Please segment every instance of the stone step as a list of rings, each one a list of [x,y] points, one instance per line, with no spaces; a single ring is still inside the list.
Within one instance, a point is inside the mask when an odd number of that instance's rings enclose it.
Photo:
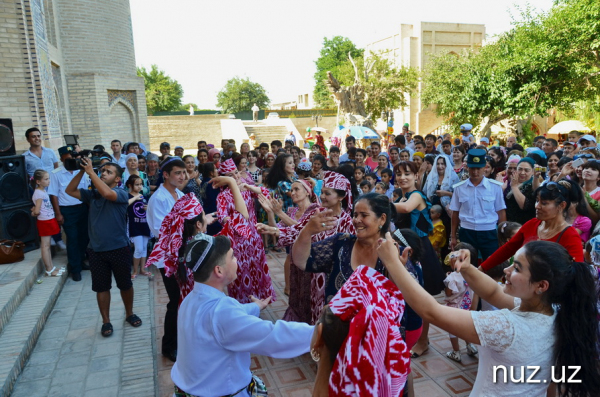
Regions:
[[[0,397],[5,397],[9,396],[15,383],[35,345],[39,336],[67,278],[66,272],[60,277],[45,277],[40,258],[40,249],[27,253],[24,261],[10,265],[0,273],[0,302],[4,303],[2,309],[2,330],[0,334]],[[66,252],[60,251],[53,259],[54,265],[58,267],[66,266],[67,261]],[[38,278],[42,283],[37,283]]]

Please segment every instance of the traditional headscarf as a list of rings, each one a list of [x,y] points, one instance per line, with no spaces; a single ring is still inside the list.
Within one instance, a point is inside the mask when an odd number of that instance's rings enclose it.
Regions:
[[[361,264],[344,284],[329,304],[331,311],[343,321],[350,321],[348,336],[337,354],[329,381],[329,396],[399,396],[403,389],[408,375],[410,363],[408,349],[400,333],[399,325],[405,306],[402,294],[394,283],[375,270]]]
[[[336,189],[345,191],[346,195],[345,199],[347,199],[348,205],[348,211],[351,211],[353,207],[352,193],[351,189],[351,185],[348,179],[341,174],[331,171],[324,171],[324,179],[323,187],[328,188]]]
[[[414,154],[413,152],[413,157],[416,156],[422,158],[420,159],[424,159],[425,155],[421,152],[415,152]]]
[[[164,261],[165,269],[165,274],[168,278],[177,272],[178,266],[179,250],[183,243],[182,237],[184,222],[197,216],[203,212],[203,208],[201,204],[193,193],[188,193],[177,200],[170,212],[166,215],[161,224],[159,239],[147,261],[146,267],[157,262]]]
[[[220,151],[218,149],[214,148],[213,148],[208,151],[209,159],[209,161],[213,162],[213,156],[216,154],[220,154]]]
[[[135,158],[137,162],[138,159],[137,154],[131,153],[130,153],[125,156],[125,162],[127,165],[127,161],[132,158]]]
[[[506,163],[516,163],[518,164],[520,162],[521,158],[519,155],[513,154],[508,159]]]
[[[308,192],[311,203],[316,203],[320,204],[320,201],[318,197],[315,193],[313,189],[313,187],[309,181],[303,179],[299,179],[295,181],[294,180],[294,184],[296,182],[300,183],[307,192]]]
[[[535,160],[533,158],[529,157],[524,157],[519,160],[518,164],[525,162],[531,165],[532,169],[535,165]]]
[[[423,190],[427,198],[431,201],[431,199],[434,195],[437,189],[437,184],[441,185],[439,190],[453,192],[453,185],[460,181],[457,174],[449,166],[447,157],[443,155],[438,155],[435,159],[431,170],[428,176]],[[444,177],[442,181],[439,180],[439,175],[437,169],[437,163],[441,157],[446,162],[446,169],[444,173]],[[444,196],[439,199],[444,207],[450,205],[451,198],[447,196]]]
[[[232,173],[236,171],[237,169],[236,165],[232,159],[228,159],[220,163],[219,169],[219,173],[220,175],[224,175],[228,173]]]

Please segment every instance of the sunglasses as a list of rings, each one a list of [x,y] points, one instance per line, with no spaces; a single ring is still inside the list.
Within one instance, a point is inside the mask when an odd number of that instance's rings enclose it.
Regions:
[[[587,153],[585,154],[581,154],[579,157],[579,158],[590,159],[595,157],[591,154]]]
[[[557,182],[551,181],[553,182],[548,182],[545,186],[549,191],[553,191],[558,190],[560,194],[565,194],[565,189],[566,191],[568,189]],[[564,189],[564,190],[561,190],[561,188]]]

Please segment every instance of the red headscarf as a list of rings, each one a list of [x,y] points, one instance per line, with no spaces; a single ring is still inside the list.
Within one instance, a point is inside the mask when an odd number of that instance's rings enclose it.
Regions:
[[[188,193],[180,198],[174,205],[170,212],[166,215],[161,224],[159,240],[155,245],[150,256],[147,261],[147,266],[153,263],[164,261],[165,267],[165,275],[169,277],[177,273],[178,266],[179,250],[183,243],[182,237],[184,222],[197,216],[203,212],[203,207],[193,193]],[[191,287],[188,291],[189,283],[189,279],[187,285],[180,285],[183,297],[193,289],[193,280],[192,278]]]
[[[312,184],[308,181],[303,179],[299,179],[293,182],[297,182],[301,184],[307,192],[308,192],[311,203],[318,203],[320,206],[320,200],[318,196],[314,192]]]
[[[228,159],[220,163],[219,170],[219,174],[224,175],[228,173],[232,173],[236,171],[237,169],[236,165],[232,159]]]
[[[393,282],[372,268],[360,265],[330,302],[329,306],[333,313],[343,321],[350,321],[349,333],[337,355],[329,381],[329,396],[401,396],[408,374],[410,365],[408,349],[400,334],[399,323],[404,310],[404,301],[401,293]]]
[[[347,200],[348,204],[348,211],[351,211],[353,207],[352,193],[351,189],[351,185],[349,181],[346,177],[341,174],[331,171],[324,171],[324,179],[323,187],[328,188],[336,189],[345,191],[346,195],[345,199]]]

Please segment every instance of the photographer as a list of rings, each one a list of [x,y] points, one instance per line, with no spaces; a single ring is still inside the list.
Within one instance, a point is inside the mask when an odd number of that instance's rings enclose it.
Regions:
[[[66,169],[65,162],[72,160],[73,146],[63,146],[58,149],[60,159],[63,165],[55,169],[50,173],[51,181],[48,191],[55,215],[58,224],[62,226],[67,238],[67,253],[69,269],[73,281],[81,281],[81,271],[89,269],[83,266],[83,261],[88,242],[88,207],[79,200],[67,194],[66,189],[70,182],[78,175],[78,188],[86,190],[89,186],[89,177],[83,177],[83,172],[78,170],[72,171]]]
[[[126,230],[126,215],[128,204],[128,194],[126,190],[117,187],[122,177],[123,169],[116,163],[107,163],[102,166],[100,179],[96,174],[90,158],[82,158],[79,163],[89,177],[95,189],[91,190],[79,189],[77,187],[84,173],[79,172],[68,185],[66,189],[67,194],[89,205],[89,226],[90,246],[88,252],[92,277],[92,290],[96,292],[98,304],[103,324],[101,330],[102,336],[106,337],[112,335],[113,329],[109,316],[110,305],[111,273],[114,275],[117,286],[120,290],[126,313],[126,321],[131,325],[138,328],[142,323],[141,319],[132,312],[134,293],[131,278],[132,257]]]

